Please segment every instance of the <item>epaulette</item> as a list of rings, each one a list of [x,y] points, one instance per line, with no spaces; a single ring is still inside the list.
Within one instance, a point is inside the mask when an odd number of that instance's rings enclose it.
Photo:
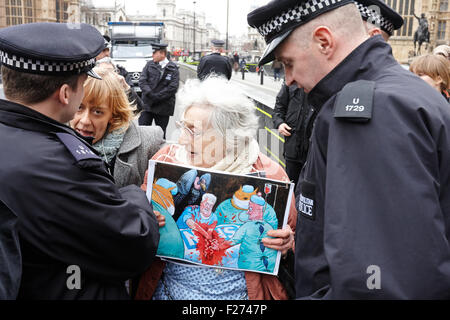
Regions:
[[[88,146],[82,141],[75,136],[68,133],[55,133],[59,139],[65,146],[75,159],[78,162],[84,160],[90,159],[101,160],[101,158],[92,151],[89,146]]]
[[[334,116],[336,119],[354,122],[368,122],[372,118],[374,90],[375,88],[375,81],[359,80],[346,84],[344,87],[337,95],[335,103]]]

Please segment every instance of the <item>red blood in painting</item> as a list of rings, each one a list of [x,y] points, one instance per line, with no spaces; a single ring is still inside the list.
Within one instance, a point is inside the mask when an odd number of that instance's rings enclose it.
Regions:
[[[221,265],[223,259],[226,255],[226,250],[231,246],[230,242],[220,237],[215,228],[217,222],[211,225],[205,223],[201,223],[197,222],[209,235],[209,239],[207,238],[201,233],[195,230],[192,230],[198,239],[197,248],[199,252],[199,257],[202,263],[209,265]]]

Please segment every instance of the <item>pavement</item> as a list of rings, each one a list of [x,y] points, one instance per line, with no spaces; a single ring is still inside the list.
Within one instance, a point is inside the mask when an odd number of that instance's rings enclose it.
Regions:
[[[236,84],[243,88],[245,93],[251,98],[259,102],[272,109],[274,108],[275,104],[276,97],[281,88],[283,81],[275,81],[272,76],[264,75],[263,80],[263,84],[261,84],[261,76],[256,73],[250,72],[246,72],[244,75],[244,79],[242,79],[242,73],[240,72],[236,73],[234,71],[231,80]]]

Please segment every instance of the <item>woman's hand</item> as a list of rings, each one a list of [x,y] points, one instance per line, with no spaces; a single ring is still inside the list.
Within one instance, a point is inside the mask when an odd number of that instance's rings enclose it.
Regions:
[[[140,188],[144,191],[146,192],[147,190],[147,186],[148,174],[148,170],[146,170],[143,183],[142,184]]]
[[[159,227],[161,228],[161,227],[165,226],[165,217],[158,211],[154,210],[154,213],[157,219]]]
[[[294,233],[289,225],[285,225],[287,226],[283,229],[271,230],[267,232],[267,235],[274,238],[263,238],[262,243],[268,248],[280,251],[282,252],[282,255],[285,255],[289,249],[294,249]]]

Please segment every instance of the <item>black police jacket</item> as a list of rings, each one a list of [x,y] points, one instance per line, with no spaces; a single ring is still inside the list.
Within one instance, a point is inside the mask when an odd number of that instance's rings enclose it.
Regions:
[[[276,130],[283,123],[285,123],[291,127],[291,136],[285,137],[284,150],[283,156],[286,159],[293,162],[298,162],[301,167],[306,160],[307,152],[308,154],[309,141],[315,114],[314,110],[307,104],[307,95],[303,90],[295,85],[288,86],[284,83],[276,98],[276,102],[273,115],[273,123]]]
[[[351,299],[385,299],[450,298],[450,111],[446,102],[439,93],[418,77],[401,67],[392,57],[391,48],[379,35],[365,41],[314,87],[307,97],[312,106],[322,106],[314,126],[311,145],[305,166],[300,176],[296,205],[299,213],[296,234],[296,297]],[[356,86],[343,88],[348,83]]]
[[[176,93],[179,86],[179,73],[178,66],[170,60],[163,70],[159,64],[152,61],[149,61],[144,68],[139,79],[139,85],[142,91],[142,99],[144,104],[143,109],[150,112],[160,115],[170,116],[174,114]]]
[[[125,281],[143,272],[150,264],[155,255],[159,239],[158,224],[144,192],[135,185],[119,189],[115,185],[113,179],[107,172],[102,161],[89,146],[71,129],[29,108],[0,99],[0,147],[1,151],[0,198],[2,214],[7,213],[17,215],[23,267],[19,298],[26,299],[120,299],[128,297],[125,286]]]
[[[14,300],[18,295],[22,270],[22,265],[17,223],[18,223],[18,217],[0,200],[0,283],[0,300]]]
[[[232,75],[232,67],[230,62],[227,57],[223,56],[219,53],[212,53],[201,58],[199,64],[197,68],[197,75],[200,80],[202,80],[208,76],[208,75],[213,74],[225,76],[229,80]]]

